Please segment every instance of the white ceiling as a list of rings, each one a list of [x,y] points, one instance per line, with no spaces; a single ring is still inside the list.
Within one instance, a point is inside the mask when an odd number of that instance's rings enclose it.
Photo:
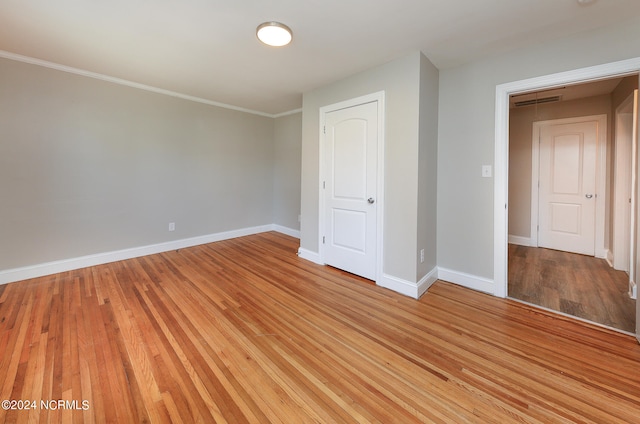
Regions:
[[[1,0],[0,5],[0,50],[230,105],[269,114],[277,114],[300,108],[304,92],[421,49],[440,70],[482,57],[538,43],[545,43],[561,37],[621,21],[640,14],[640,0],[600,0],[590,5],[579,5],[576,0],[211,0]],[[256,40],[255,29],[260,23],[271,20],[281,21],[294,31],[293,44],[282,48],[265,47]]]

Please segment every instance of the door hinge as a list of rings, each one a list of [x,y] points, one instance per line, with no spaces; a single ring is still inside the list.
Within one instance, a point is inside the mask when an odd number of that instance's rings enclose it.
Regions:
[[[326,126],[323,126],[323,134],[326,134]]]
[[[326,189],[326,181],[323,181],[323,189]]]
[[[323,236],[322,241],[323,244],[325,244],[325,236]]]

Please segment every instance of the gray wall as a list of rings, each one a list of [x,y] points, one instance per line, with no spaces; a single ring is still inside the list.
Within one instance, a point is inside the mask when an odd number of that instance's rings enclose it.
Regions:
[[[494,279],[493,178],[481,178],[481,165],[494,163],[495,129],[495,95],[496,85],[539,76],[601,64],[640,56],[640,19],[636,18],[627,22],[567,37],[552,43],[541,44],[502,55],[488,58],[458,67],[440,71],[439,139],[438,154],[438,266],[483,278]]]
[[[437,266],[437,154],[438,132],[438,70],[423,54],[421,58],[419,142],[418,185],[417,244],[418,251],[417,264],[417,282],[424,277]],[[421,264],[419,254],[421,249],[425,249],[425,260]]]
[[[295,133],[300,127],[300,114],[279,120],[188,101],[24,63],[0,59],[0,270],[37,264],[274,223],[275,214],[280,225],[297,225],[298,206],[288,214],[283,210],[298,202],[299,185],[294,187],[299,158],[295,152]],[[168,232],[168,222],[176,222],[176,232]],[[274,192],[283,206],[274,207]]]
[[[384,213],[383,258],[383,273],[416,284],[417,271],[418,191],[424,189],[427,197],[433,191],[435,182],[420,183],[418,160],[422,146],[425,163],[422,168],[424,181],[431,171],[426,169],[426,165],[435,163],[435,136],[437,129],[436,114],[420,115],[421,103],[429,104],[428,112],[436,112],[437,90],[437,70],[419,51],[394,61],[304,94],[303,99],[302,193],[301,202],[302,217],[301,234],[301,248],[315,253],[319,253],[319,179],[319,109],[324,106],[380,91],[385,91]],[[429,212],[430,208],[435,213],[435,203],[421,208],[424,233],[432,231],[435,224],[434,214]],[[429,263],[435,263],[434,241],[421,239],[429,253]],[[421,94],[421,84],[424,80],[424,89]],[[423,63],[427,68],[421,71]],[[420,139],[419,130],[423,133]]]
[[[274,164],[273,223],[294,230],[300,230],[298,218],[300,210],[301,151],[302,112],[276,118],[274,125]]]

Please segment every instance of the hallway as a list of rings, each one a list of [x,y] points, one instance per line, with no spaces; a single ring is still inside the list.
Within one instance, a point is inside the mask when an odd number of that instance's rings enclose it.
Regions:
[[[626,273],[614,270],[605,260],[587,256],[541,248],[528,247],[510,244],[509,249],[508,297],[516,299],[632,333],[635,331],[635,301],[628,297],[628,277]]]

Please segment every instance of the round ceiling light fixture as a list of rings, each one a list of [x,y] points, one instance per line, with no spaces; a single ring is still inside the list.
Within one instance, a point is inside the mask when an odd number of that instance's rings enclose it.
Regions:
[[[292,39],[292,30],[282,23],[270,21],[272,22],[266,22],[259,25],[256,30],[256,34],[258,39],[265,44],[276,47],[284,46],[290,43]]]

